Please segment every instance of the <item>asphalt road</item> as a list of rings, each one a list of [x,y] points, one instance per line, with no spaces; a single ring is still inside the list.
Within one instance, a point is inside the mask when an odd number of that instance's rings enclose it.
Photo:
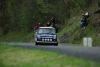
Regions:
[[[5,44],[16,47],[26,48],[31,49],[40,49],[46,51],[50,51],[57,52],[61,54],[68,55],[66,56],[71,56],[78,57],[91,60],[98,62],[100,62],[100,47],[90,47],[76,46],[67,46],[67,44],[59,44],[59,46],[36,46],[32,43],[3,43]]]

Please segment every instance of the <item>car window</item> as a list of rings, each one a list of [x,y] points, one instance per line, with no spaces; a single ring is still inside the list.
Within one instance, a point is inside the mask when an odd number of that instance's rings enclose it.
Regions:
[[[51,28],[40,28],[37,33],[40,34],[55,34],[55,29]]]

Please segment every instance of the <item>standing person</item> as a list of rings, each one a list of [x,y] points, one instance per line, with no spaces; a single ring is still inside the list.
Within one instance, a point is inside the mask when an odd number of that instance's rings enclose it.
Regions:
[[[53,17],[51,18],[49,18],[47,22],[46,26],[53,26],[55,21]]]
[[[55,18],[53,16],[51,19],[51,26],[55,28],[56,30],[56,25]]]
[[[55,23],[55,18],[53,17],[52,16],[51,21],[52,26],[56,26],[55,25],[56,21]]]
[[[49,21],[48,21],[46,25],[47,27],[52,25],[51,24]]]
[[[86,29],[86,28],[88,24],[87,20],[87,16],[83,15],[82,16],[82,17],[80,25],[82,30]]]
[[[40,26],[41,28],[41,24],[40,21],[37,25],[37,29],[39,29]]]
[[[58,30],[55,17],[52,17],[51,20],[51,26],[55,28],[57,33],[58,31]]]
[[[36,23],[34,27],[34,29],[36,32],[41,25],[41,23]]]

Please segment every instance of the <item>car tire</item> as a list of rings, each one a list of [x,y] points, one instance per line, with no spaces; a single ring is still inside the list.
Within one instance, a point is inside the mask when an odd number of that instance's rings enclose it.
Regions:
[[[40,44],[36,42],[35,41],[35,45],[38,46]]]
[[[58,43],[57,43],[55,44],[54,45],[54,46],[58,46]]]

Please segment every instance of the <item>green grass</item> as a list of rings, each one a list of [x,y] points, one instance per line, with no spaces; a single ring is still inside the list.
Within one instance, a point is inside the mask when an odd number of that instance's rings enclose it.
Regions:
[[[29,42],[33,41],[33,38],[34,32],[12,32],[10,33],[9,33],[0,37],[0,41],[3,42]]]
[[[0,45],[0,67],[100,67],[100,64],[92,61],[82,59],[73,57],[69,57],[64,55],[60,55],[57,53],[44,51],[33,49],[32,49],[16,48],[8,46]]]

